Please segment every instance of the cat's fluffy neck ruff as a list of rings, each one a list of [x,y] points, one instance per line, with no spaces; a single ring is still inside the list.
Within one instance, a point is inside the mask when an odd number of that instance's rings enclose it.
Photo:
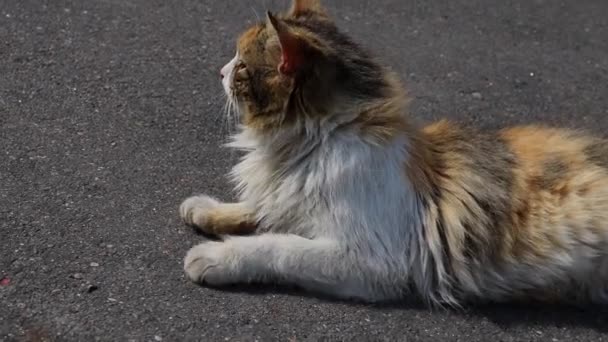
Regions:
[[[280,154],[284,158],[284,154],[290,151],[296,156],[300,149],[309,150],[311,146],[330,141],[334,137],[338,136],[355,140],[360,139],[372,145],[387,144],[397,137],[416,133],[417,128],[411,124],[411,119],[407,117],[407,110],[409,99],[402,85],[392,73],[387,73],[385,79],[387,86],[383,96],[374,98],[360,99],[339,96],[336,100],[334,106],[325,113],[321,114],[317,113],[283,114],[284,118],[290,115],[296,118],[292,121],[272,127],[259,128],[254,126],[240,125],[239,133],[232,137],[229,147],[247,151],[262,149],[272,154]]]

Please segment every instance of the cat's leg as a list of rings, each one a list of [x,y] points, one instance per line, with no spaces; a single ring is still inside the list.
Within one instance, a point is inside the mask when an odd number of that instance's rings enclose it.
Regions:
[[[360,272],[361,267],[354,261],[352,251],[348,252],[337,242],[327,239],[309,239],[294,235],[272,234],[243,237],[233,237],[221,242],[206,242],[192,248],[185,257],[185,271],[193,281],[214,286],[240,283],[259,282],[275,282],[296,285],[309,290],[343,298],[357,298],[367,300],[381,299],[379,294],[374,292],[366,281],[366,273],[368,277],[371,272]]]
[[[254,211],[248,206],[243,203],[222,203],[212,197],[204,196],[197,196],[186,199],[180,206],[179,211],[181,217],[185,223],[193,226],[208,234],[248,234],[254,232],[256,228],[255,217]]]

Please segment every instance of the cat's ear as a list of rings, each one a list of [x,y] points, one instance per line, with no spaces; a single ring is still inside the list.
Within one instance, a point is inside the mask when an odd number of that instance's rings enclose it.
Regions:
[[[296,17],[306,14],[313,13],[324,15],[325,13],[320,0],[293,0],[292,6],[290,12],[289,12],[291,16]]]
[[[305,62],[306,42],[295,34],[290,27],[281,20],[277,18],[271,13],[267,11],[267,28],[271,29],[277,35],[281,49],[281,61],[278,68],[280,73],[288,75],[292,75],[302,68]]]

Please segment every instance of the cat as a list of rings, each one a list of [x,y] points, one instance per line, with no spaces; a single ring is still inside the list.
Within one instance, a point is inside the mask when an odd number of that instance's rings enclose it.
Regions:
[[[223,241],[208,241],[191,248],[185,259],[185,271],[191,280],[212,286],[254,282],[290,284],[331,297],[376,302],[417,296],[431,305],[458,306],[465,302],[526,300],[573,301],[581,303],[608,303],[608,141],[575,131],[527,125],[486,133],[443,120],[420,128],[408,117],[406,92],[396,76],[375,62],[369,54],[338,29],[318,0],[294,0],[290,10],[280,16],[268,12],[266,20],[254,25],[239,38],[235,57],[221,70],[222,85],[241,117],[242,126],[228,145],[245,153],[231,174],[241,198],[239,203],[224,203],[205,195],[185,199],[179,209],[182,220],[204,232],[224,236]]]

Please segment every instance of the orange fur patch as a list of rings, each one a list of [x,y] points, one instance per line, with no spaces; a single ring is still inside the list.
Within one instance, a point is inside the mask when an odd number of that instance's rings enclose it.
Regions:
[[[210,210],[205,217],[205,225],[200,225],[195,222],[196,226],[206,233],[219,235],[232,234],[236,234],[240,235],[245,234],[250,234],[254,232],[257,226],[255,219],[255,214],[249,209],[241,203],[222,203],[217,207]]]

